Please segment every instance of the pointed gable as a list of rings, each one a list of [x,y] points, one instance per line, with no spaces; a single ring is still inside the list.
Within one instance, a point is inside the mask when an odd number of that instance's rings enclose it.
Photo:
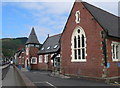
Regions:
[[[76,0],[74,3],[71,11],[67,21],[62,34],[63,34],[66,28],[66,27],[68,24],[69,19],[72,19],[70,18],[73,13],[74,7],[75,9],[77,5],[81,5],[76,3],[82,3],[82,4],[94,18],[101,27],[108,32],[108,36],[117,37],[115,38],[120,38],[120,30],[119,32],[120,28],[119,26],[120,24],[120,17],[116,16],[112,14],[97,7],[86,2],[82,2],[81,0]]]
[[[35,32],[34,27],[33,27],[28,39],[26,43],[27,44],[40,44],[37,37]]]

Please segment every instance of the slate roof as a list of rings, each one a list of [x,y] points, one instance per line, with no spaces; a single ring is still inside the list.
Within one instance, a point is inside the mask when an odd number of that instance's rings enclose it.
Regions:
[[[34,27],[33,27],[28,39],[26,43],[27,44],[40,44],[37,37],[35,32]]]
[[[25,51],[26,50],[23,49],[19,50],[15,53],[17,53],[17,57],[18,57],[22,54],[21,53]]]
[[[120,17],[118,17],[108,12],[94,6],[86,2],[82,2],[86,9],[88,9],[88,10],[93,16],[96,20],[103,28],[104,30],[108,31],[108,35],[111,36],[115,37],[120,38],[120,27],[119,29],[120,21]],[[119,18],[119,22],[118,20]]]
[[[48,53],[55,53],[55,52],[58,52],[60,48],[60,37],[61,37],[61,34],[55,35],[54,36],[51,36],[46,39],[46,41],[43,44],[40,50],[39,50],[38,54],[48,54]],[[55,46],[57,46],[56,48]],[[48,47],[50,47],[48,48]],[[44,48],[44,49],[43,48]],[[43,50],[42,50],[43,49]]]

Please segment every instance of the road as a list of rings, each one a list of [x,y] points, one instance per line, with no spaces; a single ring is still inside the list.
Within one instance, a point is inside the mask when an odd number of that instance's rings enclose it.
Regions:
[[[24,73],[34,84],[40,88],[49,88],[47,87],[52,88],[57,88],[64,87],[68,87],[72,88],[70,87],[76,88],[74,87],[83,88],[87,88],[85,87],[89,88],[87,87],[94,88],[119,88],[118,86],[116,87],[112,85],[109,85],[104,83],[98,82],[91,80],[80,79],[79,77],[79,79],[75,78],[63,77],[58,77],[50,76],[51,73],[50,72],[42,71],[32,71],[30,72],[24,72]]]

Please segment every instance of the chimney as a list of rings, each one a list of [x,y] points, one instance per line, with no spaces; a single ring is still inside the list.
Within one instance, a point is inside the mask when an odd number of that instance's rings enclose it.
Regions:
[[[49,38],[49,33],[48,36]]]

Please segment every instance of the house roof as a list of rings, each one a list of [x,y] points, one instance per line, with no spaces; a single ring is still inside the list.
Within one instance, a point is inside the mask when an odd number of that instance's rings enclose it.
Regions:
[[[60,40],[59,42],[61,35],[62,34],[58,34],[58,35],[51,36],[47,38],[45,42],[44,41],[43,45],[39,51],[38,54],[44,54],[57,52],[60,48]]]
[[[27,44],[40,44],[37,37],[35,32],[34,27],[33,27],[28,39],[26,43]]]
[[[120,38],[120,31],[119,27],[118,26],[120,25],[120,21],[118,23],[118,18],[120,20],[120,17],[118,17],[108,12],[94,6],[86,2],[82,2],[85,7],[93,16],[96,20],[103,28],[103,29],[107,31],[109,36],[117,37]],[[119,29],[119,31],[117,30]]]
[[[17,57],[19,57],[23,51],[26,51],[23,49],[20,50],[15,53],[17,53]]]

